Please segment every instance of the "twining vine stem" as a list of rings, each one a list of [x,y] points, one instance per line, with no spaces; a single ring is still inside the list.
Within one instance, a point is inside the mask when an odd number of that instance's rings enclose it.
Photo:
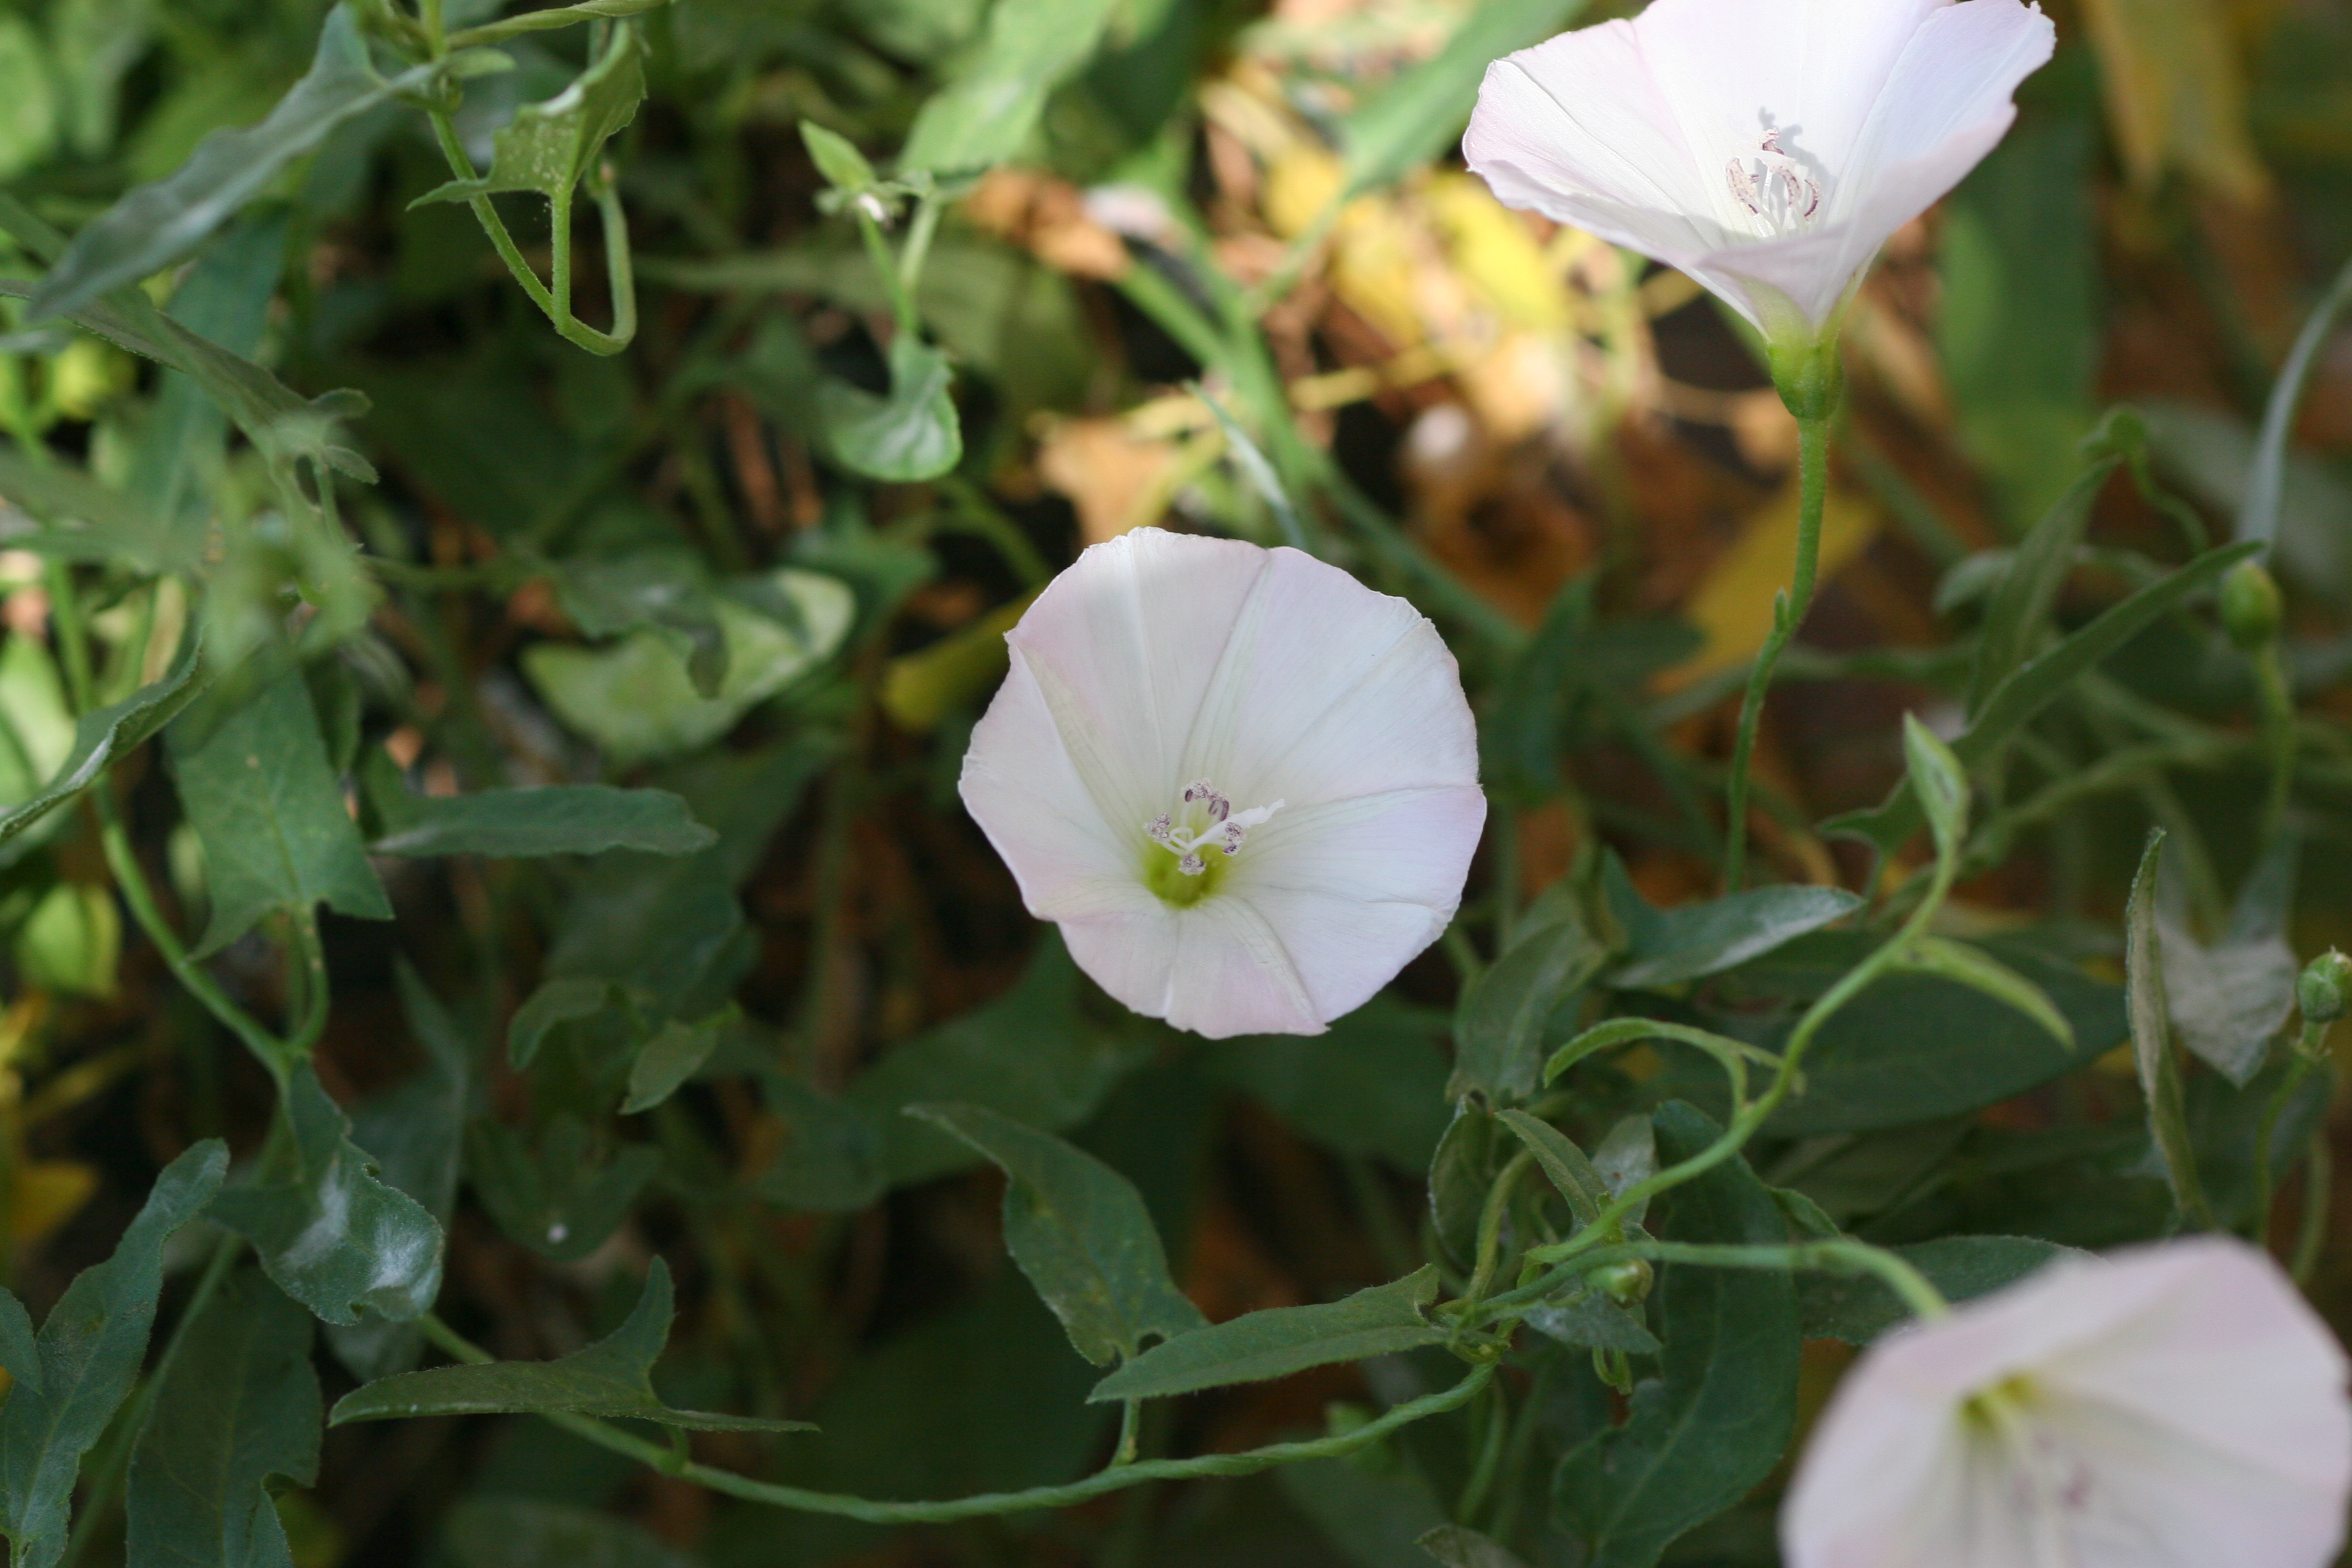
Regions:
[[[1790,586],[1775,598],[1773,624],[1750,668],[1739,714],[1728,783],[1723,882],[1727,891],[1738,891],[1744,882],[1750,767],[1762,707],[1776,664],[1807,614],[1816,584],[1820,542],[1826,502],[1829,417],[1799,419],[1800,510],[1794,571]]]
[[[1272,1445],[1232,1454],[1205,1455],[1185,1459],[1140,1459],[1109,1468],[1073,1483],[938,1500],[881,1500],[765,1482],[686,1458],[669,1446],[644,1439],[605,1420],[562,1412],[544,1412],[545,1418],[568,1432],[677,1477],[744,1500],[881,1524],[931,1523],[1072,1505],[1146,1482],[1247,1475],[1286,1463],[1348,1456],[1372,1445],[1406,1425],[1462,1407],[1476,1396],[1494,1379],[1496,1364],[1488,1362],[1474,1366],[1462,1380],[1447,1388],[1400,1405],[1366,1425],[1326,1437]],[[455,1358],[477,1365],[493,1361],[490,1355],[428,1312],[417,1321],[427,1338]]]

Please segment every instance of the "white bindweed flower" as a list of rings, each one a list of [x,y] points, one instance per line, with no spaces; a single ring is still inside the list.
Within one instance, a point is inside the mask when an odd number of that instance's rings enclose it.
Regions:
[[[1490,65],[1463,146],[1468,163],[1507,205],[1529,208],[1676,267],[1731,304],[1776,342],[1812,342],[1831,334],[1854,284],[1888,236],[1947,192],[1995,145],[2014,118],[2013,89],[2052,56],[2055,30],[2039,9],[2004,0],[1654,0],[1641,15],[1563,34]]]
[[[2320,1568],[2335,1560],[2352,1483],[2352,1403],[2347,1403],[2344,1353],[2269,1257],[2236,1240],[2203,1237],[2051,1265],[2021,1283],[1886,1336],[1847,1375],[1812,1437],[1780,1517],[1784,1555],[1791,1568]]]
[[[1012,869],[1031,912],[1058,923],[1075,961],[1109,994],[1135,1011],[1213,1038],[1252,1033],[1313,1034],[1366,1001],[1443,931],[1454,914],[1484,819],[1474,725],[1454,659],[1432,625],[1410,605],[1302,552],[1141,528],[1092,547],[1051,584],[1008,635],[1012,670],[972,736],[960,785],[966,805]]]

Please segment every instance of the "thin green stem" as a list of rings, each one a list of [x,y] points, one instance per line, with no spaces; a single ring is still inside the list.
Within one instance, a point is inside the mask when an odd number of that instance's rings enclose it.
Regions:
[[[184,988],[247,1046],[283,1088],[284,1047],[274,1035],[233,1001],[191,955],[163,914],[131,846],[106,782],[91,792],[100,822],[101,847],[127,908]]]
[[[897,279],[899,293],[911,302],[918,298],[920,280],[944,206],[943,203],[937,195],[926,195],[918,204],[898,256]]]
[[[1689,1264],[1695,1266],[1874,1276],[1886,1285],[1916,1317],[1934,1318],[1949,1310],[1949,1302],[1927,1277],[1897,1254],[1848,1237],[1783,1245],[1699,1244],[1654,1240],[1632,1241],[1592,1249],[1525,1286],[1490,1299],[1465,1327],[1492,1321],[1536,1303],[1601,1267],[1632,1259]]]
[[[1454,1513],[1456,1520],[1468,1521],[1476,1518],[1493,1489],[1509,1438],[1510,1426],[1509,1403],[1502,1385],[1491,1386],[1483,1398],[1487,1420],[1481,1426],[1472,1469]]]
[[[2325,1126],[2315,1131],[2306,1161],[2303,1209],[2289,1274],[2299,1287],[2307,1284],[2315,1272],[2326,1241],[2332,1186],[2332,1150]]]
[[[1527,1258],[1544,1264],[1578,1256],[1613,1237],[1622,1219],[1650,1198],[1690,1180],[1736,1156],[1794,1089],[1804,1055],[1818,1032],[1840,1009],[1898,962],[1927,927],[1948,894],[1958,868],[1955,857],[1941,857],[1928,890],[1894,935],[1843,976],[1806,1010],[1782,1049],[1771,1083],[1759,1099],[1739,1107],[1724,1136],[1698,1153],[1629,1186],[1576,1235],[1556,1246],[1528,1249]]]
[[[882,1524],[932,1523],[1074,1505],[1120,1489],[1154,1481],[1254,1474],[1279,1465],[1349,1455],[1379,1443],[1403,1426],[1465,1405],[1493,1381],[1496,1363],[1483,1363],[1449,1388],[1398,1405],[1364,1426],[1322,1438],[1277,1444],[1233,1454],[1213,1454],[1176,1460],[1139,1460],[1062,1485],[937,1500],[880,1500],[765,1482],[681,1458],[665,1445],[646,1440],[604,1420],[565,1413],[545,1413],[545,1418],[567,1432],[673,1476],[743,1500]],[[428,1312],[417,1321],[427,1339],[459,1361],[480,1365],[493,1360],[490,1355]]]
[[[1501,1230],[1509,1203],[1522,1176],[1534,1165],[1533,1151],[1523,1148],[1507,1161],[1492,1184],[1482,1208],[1477,1235],[1475,1271],[1465,1291],[1465,1300],[1473,1305],[1486,1295],[1499,1264]]]
[[[2252,656],[2260,695],[2263,740],[2269,766],[2269,777],[2264,800],[2262,832],[2265,840],[2282,827],[2292,793],[2297,752],[2296,713],[2280,642],[2275,637]]]
[[[854,208],[860,236],[870,259],[889,297],[895,326],[899,332],[912,336],[919,336],[919,320],[911,289],[905,280],[879,223],[872,213],[860,206]]]
[[[590,5],[572,5],[538,11],[465,29],[446,36],[446,52],[492,45],[532,32],[552,30],[607,19],[608,13]],[[436,24],[440,7],[439,0],[425,0],[429,26]]]
[[[2285,1109],[2302,1089],[2313,1068],[2327,1061],[2326,1040],[2328,1025],[2306,1021],[2302,1027],[2285,1076],[2262,1109],[2254,1147],[2255,1200],[2252,1222],[2252,1237],[2257,1245],[2268,1247],[2273,1192],[2274,1141],[2277,1125]]]
[[[1115,1467],[1130,1465],[1136,1461],[1143,1401],[1132,1399],[1123,1402],[1119,1436],[1110,1464]]]
[[[289,955],[289,967],[299,973],[303,1003],[299,1022],[285,1042],[289,1057],[297,1059],[309,1056],[323,1035],[331,1006],[331,992],[325,959],[314,910],[307,906],[292,914],[293,939]]]
[[[613,183],[600,174],[591,180],[604,229],[614,320],[611,331],[599,331],[576,319],[571,306],[570,223],[572,192],[568,188],[559,196],[551,196],[553,289],[541,281],[506,226],[488,195],[468,196],[467,205],[515,280],[566,341],[601,356],[618,354],[633,340],[636,328],[633,265],[623,210]],[[463,181],[480,178],[446,109],[436,108],[426,111],[450,171]]]
[[[1820,541],[1826,500],[1829,419],[1800,419],[1800,509],[1793,575],[1790,587],[1776,598],[1773,625],[1750,669],[1739,715],[1728,784],[1723,879],[1726,890],[1738,891],[1743,885],[1746,867],[1747,810],[1752,754],[1764,701],[1777,662],[1808,613],[1816,583]]]

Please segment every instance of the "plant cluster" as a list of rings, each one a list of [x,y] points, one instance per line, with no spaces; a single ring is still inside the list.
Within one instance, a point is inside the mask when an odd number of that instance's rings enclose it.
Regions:
[[[2285,4],[1854,0],[22,0],[0,24],[0,1521],[14,1568],[812,1563],[1884,1568],[2331,1560],[2352,1483],[2330,1027],[2347,1011],[2352,489],[2325,451],[2352,445],[2352,47],[2338,17]]]

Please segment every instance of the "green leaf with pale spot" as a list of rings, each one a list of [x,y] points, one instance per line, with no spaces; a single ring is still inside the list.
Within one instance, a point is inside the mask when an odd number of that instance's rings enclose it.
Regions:
[[[367,1384],[339,1400],[329,1419],[331,1426],[359,1421],[460,1415],[567,1413],[618,1419],[641,1419],[685,1430],[777,1432],[815,1430],[807,1423],[674,1409],[663,1403],[653,1389],[650,1373],[667,1342],[674,1314],[673,1287],[666,1262],[654,1258],[637,1305],[613,1335],[568,1356],[540,1363],[499,1362],[446,1366],[402,1373]]]
[[[1006,1246],[1083,1356],[1098,1366],[1135,1357],[1149,1336],[1177,1337],[1206,1326],[1201,1312],[1171,1282],[1158,1233],[1135,1187],[1126,1178],[1073,1146],[978,1106],[934,1104],[909,1106],[907,1113],[920,1117],[971,1146],[1002,1168],[1008,1178],[1003,1210]]]
[[[213,1202],[212,1217],[252,1242],[270,1279],[327,1322],[344,1326],[359,1321],[362,1310],[396,1322],[414,1319],[432,1306],[442,1279],[443,1234],[439,1224],[419,1202],[377,1178],[375,1163],[351,1140],[349,1122],[320,1084],[309,1060],[293,1064],[281,1106],[285,1135],[278,1159],[249,1184],[225,1191]]]
[[[903,331],[889,345],[890,392],[884,397],[838,380],[828,380],[818,385],[816,407],[832,454],[844,465],[866,477],[890,482],[913,482],[935,478],[953,468],[962,456],[961,430],[950,392],[953,377],[950,361],[942,352]]]
[[[496,132],[490,170],[479,178],[452,180],[419,197],[412,205],[464,200],[499,193],[537,192],[562,204],[596,160],[606,142],[632,121],[646,93],[641,48],[634,26],[625,21],[614,28],[609,46],[589,68],[553,99],[520,106],[509,124]]]
[[[923,104],[899,157],[901,169],[942,172],[977,171],[1004,161],[1019,151],[1042,115],[1049,92],[1080,68],[1094,52],[1115,7],[1112,0],[996,0],[984,41],[955,78]]]

